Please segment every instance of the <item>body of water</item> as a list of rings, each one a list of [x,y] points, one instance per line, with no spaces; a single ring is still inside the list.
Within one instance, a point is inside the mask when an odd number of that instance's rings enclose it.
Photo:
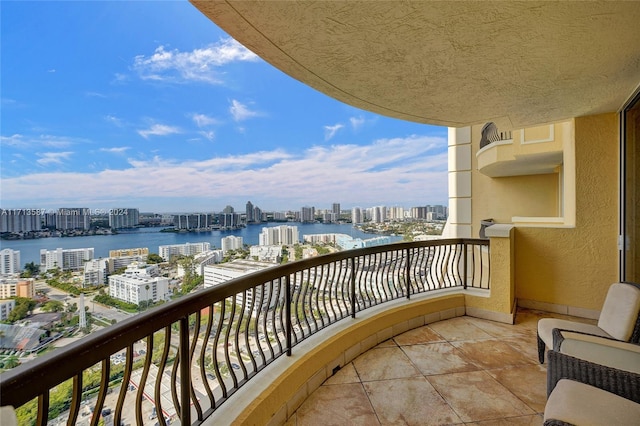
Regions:
[[[159,254],[158,246],[165,245],[206,242],[211,244],[212,249],[221,247],[221,238],[232,235],[243,237],[244,244],[255,245],[259,244],[259,236],[263,228],[279,226],[279,224],[272,223],[251,225],[237,230],[180,233],[166,232],[160,232],[161,228],[142,228],[113,235],[80,236],[76,237],[58,237],[24,240],[0,241],[0,249],[7,248],[20,251],[20,259],[21,267],[30,262],[40,263],[40,249],[53,250],[57,248],[69,249],[82,248],[94,248],[94,258],[105,258],[109,256],[109,250],[145,247],[149,249],[149,253]],[[369,239],[378,235],[365,233],[355,228],[350,224],[314,224],[289,222],[285,225],[298,227],[299,236],[302,241],[303,235],[312,234],[340,233],[349,235],[354,238]],[[400,241],[402,237],[390,237],[392,242]]]

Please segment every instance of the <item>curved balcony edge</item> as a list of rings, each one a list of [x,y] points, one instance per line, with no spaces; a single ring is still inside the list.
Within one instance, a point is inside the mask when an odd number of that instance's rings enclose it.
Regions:
[[[203,425],[223,425],[250,424],[283,425],[312,393],[341,368],[366,351],[395,336],[424,325],[460,316],[469,315],[489,319],[496,319],[492,313],[476,309],[469,313],[465,303],[467,295],[475,292],[458,288],[445,290],[423,295],[410,301],[398,300],[373,308],[350,321],[345,321],[319,333],[308,339],[297,347],[297,351],[290,357],[282,357],[272,365],[265,379],[249,384],[238,391],[234,398],[226,403],[224,409],[218,411],[204,421]]]

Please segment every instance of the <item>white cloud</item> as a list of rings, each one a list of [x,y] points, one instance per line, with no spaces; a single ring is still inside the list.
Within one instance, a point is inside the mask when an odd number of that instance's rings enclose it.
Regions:
[[[423,136],[413,136],[405,138],[382,139],[368,145],[341,145],[313,147],[298,155],[282,150],[263,151],[250,154],[182,161],[157,156],[147,160],[129,159],[127,169],[80,173],[41,173],[3,179],[3,204],[50,203],[60,200],[88,200],[97,204],[105,197],[118,198],[145,208],[140,194],[153,194],[164,199],[167,211],[179,200],[188,198],[199,204],[204,198],[220,204],[220,209],[231,202],[245,203],[248,198],[264,209],[282,209],[295,208],[306,204],[320,206],[339,201],[345,205],[369,206],[382,204],[413,205],[447,202],[447,152],[445,139]],[[41,154],[41,162],[60,162],[72,153]],[[181,210],[189,211],[190,206],[181,201]]]
[[[36,162],[41,165],[46,166],[44,165],[57,164],[61,164],[71,156],[74,152],[49,152],[47,153],[36,153],[40,158]]]
[[[232,100],[229,109],[230,112],[236,122],[240,122],[253,117],[259,116],[262,114],[260,112],[251,110],[248,106],[236,100]]]
[[[75,143],[86,142],[86,141],[79,139],[73,139],[68,137],[64,137],[49,135],[29,136],[25,136],[21,134],[15,134],[11,136],[0,136],[0,141],[4,144],[17,148],[24,149],[31,149],[39,147],[65,148]]]
[[[234,62],[255,61],[260,60],[257,56],[233,39],[227,38],[201,49],[195,49],[189,52],[183,52],[177,49],[168,50],[162,45],[157,48],[151,56],[139,55],[134,58],[133,68],[143,80],[152,80],[178,83],[192,81],[198,81],[213,84],[221,84],[219,67]]]
[[[209,141],[213,141],[215,138],[215,132],[211,131],[203,131],[199,132],[199,134]]]
[[[123,147],[101,148],[100,149],[101,152],[104,152],[116,154],[120,154],[124,153],[128,150],[132,148],[125,146]]]
[[[177,134],[182,132],[177,127],[160,124],[153,124],[149,129],[138,130],[138,134],[139,134],[146,139],[150,136],[164,136],[172,134]]]
[[[359,130],[364,124],[365,122],[365,118],[361,116],[359,117],[351,117],[349,120],[352,127],[355,131]]]
[[[335,124],[337,125],[329,126],[324,126],[325,134],[325,141],[328,141],[333,138],[338,131],[344,127],[344,125],[342,124]]]
[[[204,127],[219,124],[219,121],[213,117],[208,116],[204,114],[198,114],[196,113],[191,116],[192,120],[195,122],[198,127]]]
[[[106,121],[118,127],[122,127],[123,125],[123,121],[119,118],[113,115],[109,114],[104,117],[105,121]]]

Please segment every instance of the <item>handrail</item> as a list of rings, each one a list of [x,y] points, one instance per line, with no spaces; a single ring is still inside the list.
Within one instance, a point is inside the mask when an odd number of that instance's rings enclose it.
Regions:
[[[75,422],[83,405],[92,405],[91,425],[97,424],[109,394],[117,390],[117,401],[110,402],[114,424],[120,424],[123,418],[140,423],[143,418],[143,399],[152,402],[160,425],[166,424],[164,417],[178,417],[182,424],[200,424],[247,382],[280,356],[290,355],[295,346],[318,331],[365,309],[396,299],[444,288],[489,288],[489,241],[476,239],[444,239],[401,243],[338,252],[277,266],[241,277],[191,294],[157,307],[87,336],[78,341],[0,374],[0,398],[2,405],[35,406],[33,399],[37,398],[38,424],[46,425],[48,420],[68,411],[68,425]],[[124,367],[115,366],[110,357],[124,350],[126,355]],[[67,392],[68,403],[62,407],[52,407],[52,400],[60,401],[56,392]],[[137,348],[145,349],[144,359],[136,360]],[[135,388],[135,395],[129,392],[130,387]],[[70,385],[60,384],[71,379]]]

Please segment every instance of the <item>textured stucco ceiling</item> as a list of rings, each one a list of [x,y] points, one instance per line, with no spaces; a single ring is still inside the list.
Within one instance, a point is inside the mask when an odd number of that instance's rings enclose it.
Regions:
[[[351,105],[385,115],[418,122],[456,127],[494,120],[501,129],[514,128],[604,112],[617,111],[640,84],[640,2],[547,2],[387,1],[209,1],[191,0],[193,4],[222,29],[277,68],[322,92]]]

